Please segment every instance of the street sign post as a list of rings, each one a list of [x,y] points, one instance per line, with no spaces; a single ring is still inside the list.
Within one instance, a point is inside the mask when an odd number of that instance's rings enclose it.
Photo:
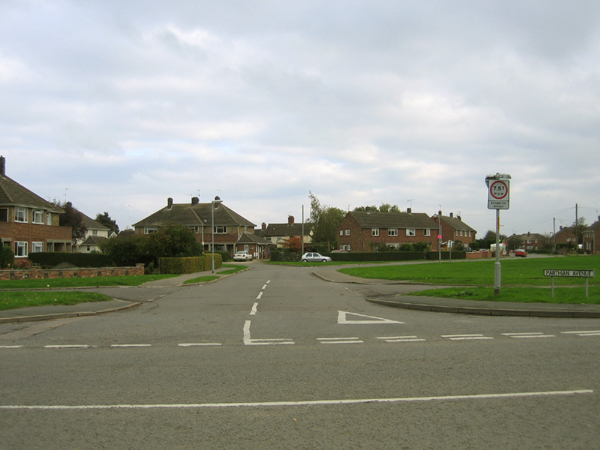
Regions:
[[[494,283],[494,294],[499,296],[501,283],[501,271],[499,246],[500,242],[500,209],[509,209],[510,187],[510,183],[511,175],[497,173],[494,175],[488,175],[485,180],[488,190],[488,209],[496,209],[496,257]]]
[[[547,277],[551,277],[552,281],[551,285],[552,289],[552,298],[554,298],[554,277],[570,277],[585,278],[585,285],[586,299],[589,295],[589,286],[588,279],[595,277],[595,270],[575,270],[553,269],[543,269],[543,275]]]

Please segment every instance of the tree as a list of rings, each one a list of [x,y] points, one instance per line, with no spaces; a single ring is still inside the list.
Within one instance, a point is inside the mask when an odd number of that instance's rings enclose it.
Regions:
[[[147,237],[143,235],[130,234],[126,233],[122,233],[117,236],[100,242],[100,250],[111,257],[113,263],[118,266],[132,266],[141,262],[147,262],[151,257],[145,256],[147,241]]]
[[[523,241],[521,237],[517,235],[514,234],[507,239],[508,249],[515,250],[521,248],[523,244]]]
[[[494,231],[490,230],[489,229],[483,239],[490,240],[496,240],[496,234]]]
[[[309,197],[311,201],[311,211],[309,220],[313,225],[313,235],[312,237],[313,245],[321,247],[325,252],[337,247],[338,226],[341,224],[345,214],[341,209],[327,206],[322,206],[316,196],[311,192],[309,192]]]
[[[382,203],[379,208],[376,206],[361,206],[354,209],[355,212],[363,212],[367,211],[374,212],[393,213],[397,213],[401,212],[399,207],[397,205],[393,205]]]
[[[53,203],[66,212],[59,214],[59,226],[68,226],[72,227],[72,239],[74,244],[78,240],[85,238],[87,231],[87,227],[85,224],[83,214],[74,207],[71,202],[62,203],[55,200]]]
[[[586,219],[583,217],[579,217],[576,222],[574,222],[570,229],[575,235],[577,239],[577,243],[580,244],[584,243],[583,242],[583,234],[585,230],[588,226],[586,223]]]
[[[116,222],[116,221],[111,219],[107,211],[102,214],[98,213],[96,216],[95,220],[108,228],[117,235],[119,232],[119,227]]]
[[[302,240],[297,236],[291,236],[283,245],[284,248],[288,248],[291,252],[295,252],[297,253],[301,252],[302,246]]]
[[[179,224],[171,224],[159,228],[157,232],[150,235],[146,247],[147,253],[157,258],[166,257],[185,257],[198,256],[203,254],[203,250],[202,246],[196,239],[194,232],[189,228]]]

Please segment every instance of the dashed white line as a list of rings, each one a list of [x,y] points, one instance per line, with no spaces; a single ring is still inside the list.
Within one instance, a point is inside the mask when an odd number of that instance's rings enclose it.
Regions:
[[[317,338],[318,341],[322,344],[361,344],[365,342],[361,340],[357,337],[340,337],[338,338]]]
[[[447,338],[451,340],[488,340],[495,339],[492,337],[488,337],[484,336],[481,334],[466,334],[464,335],[442,335],[442,337]]]
[[[12,346],[0,346],[0,349],[12,349],[23,348],[23,346],[21,345],[14,345]]]
[[[92,346],[88,345],[85,345],[71,344],[69,345],[47,345],[43,347],[46,348],[51,348],[55,349],[62,348],[88,348]]]
[[[565,391],[526,392],[518,393],[490,394],[457,395],[451,396],[412,397],[396,398],[377,398],[355,399],[321,400],[287,401],[232,403],[167,404],[118,404],[96,405],[0,405],[0,410],[77,410],[122,409],[184,409],[217,408],[264,407],[324,406],[331,405],[345,405],[375,403],[404,403],[421,402],[501,399],[534,397],[565,396],[593,394],[595,390],[569,390]]]
[[[184,347],[204,346],[220,346],[223,344],[219,343],[181,343],[177,346]]]
[[[377,337],[378,340],[382,340],[389,343],[410,342],[421,342],[425,341],[425,339],[421,339],[416,336],[396,336],[394,337]]]
[[[250,315],[256,315],[258,306],[258,302],[255,302],[250,313]]]
[[[579,336],[585,337],[586,336],[600,336],[600,330],[594,330],[590,331],[571,331],[561,332],[561,334],[575,334]]]
[[[520,338],[522,339],[533,338],[542,338],[557,337],[554,335],[546,335],[541,332],[527,332],[525,333],[502,333],[502,335],[507,336],[518,339]]]

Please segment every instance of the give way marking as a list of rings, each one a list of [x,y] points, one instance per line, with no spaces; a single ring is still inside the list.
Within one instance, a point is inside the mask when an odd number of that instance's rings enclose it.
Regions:
[[[365,315],[361,314],[353,313],[342,311],[338,311],[338,324],[401,324],[405,323],[388,319]],[[356,320],[349,320],[347,316],[357,316],[362,319]]]

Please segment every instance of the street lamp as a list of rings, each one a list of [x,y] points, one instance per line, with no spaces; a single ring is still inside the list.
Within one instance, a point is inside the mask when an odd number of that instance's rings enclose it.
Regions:
[[[214,275],[215,271],[214,248],[214,228],[215,230],[214,221],[214,216],[215,204],[217,205],[223,202],[222,201],[217,195],[214,200],[211,203],[211,216],[212,234],[211,232],[212,238],[212,272]]]

